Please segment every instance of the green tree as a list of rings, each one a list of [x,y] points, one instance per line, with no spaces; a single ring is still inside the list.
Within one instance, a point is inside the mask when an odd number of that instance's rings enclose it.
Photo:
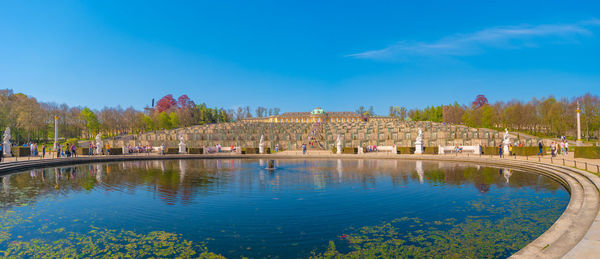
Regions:
[[[93,135],[99,131],[101,125],[93,111],[86,107],[82,110],[80,114],[80,118],[85,121],[85,125],[88,132],[90,136]]]
[[[179,125],[180,124],[179,119],[177,113],[173,112],[172,111],[169,115],[169,119],[171,128],[177,128]]]
[[[158,128],[163,129],[171,129],[171,123],[170,119],[169,114],[163,111],[158,114],[157,122],[158,124]]]

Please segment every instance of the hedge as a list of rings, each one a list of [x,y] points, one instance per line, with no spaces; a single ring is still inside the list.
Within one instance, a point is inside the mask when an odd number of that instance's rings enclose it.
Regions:
[[[414,153],[416,149],[415,147],[397,147],[397,154],[414,154]]]
[[[358,154],[358,148],[350,147],[345,147],[342,149],[342,153],[345,154]]]
[[[203,148],[187,148],[187,153],[190,154],[203,154]]]
[[[358,154],[358,148],[350,147],[343,147],[342,150],[342,154]],[[332,148],[332,154],[337,154],[337,148],[336,147]]]
[[[514,147],[512,148],[514,156],[515,155],[522,156],[534,156],[538,154],[539,152],[539,147]]]
[[[123,153],[123,149],[121,148],[109,148],[108,151],[109,151],[107,155],[122,155]]]
[[[15,146],[13,147],[12,147],[11,151],[13,155],[13,156],[18,157],[22,157],[31,155],[30,154],[30,147],[27,147]]]
[[[165,150],[164,154],[179,154],[179,148],[171,148],[167,147]]]
[[[483,152],[483,155],[499,155],[499,147],[484,147],[482,148]]]
[[[424,147],[423,155],[424,154],[438,154],[439,152],[439,147]]]
[[[259,148],[242,148],[242,154],[259,154]],[[270,148],[265,148],[265,154],[270,154]]]
[[[600,159],[600,147],[576,147],[575,150],[574,157],[577,158],[599,159]]]

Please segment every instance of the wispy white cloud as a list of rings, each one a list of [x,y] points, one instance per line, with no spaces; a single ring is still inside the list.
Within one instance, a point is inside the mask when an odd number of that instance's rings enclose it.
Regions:
[[[382,49],[373,50],[347,55],[347,57],[351,57],[365,59],[388,60],[401,59],[414,56],[463,56],[479,54],[490,48],[496,48],[515,49],[535,47],[549,42],[553,43],[576,40],[578,36],[589,36],[594,34],[593,29],[600,26],[600,20],[596,19],[592,19],[570,24],[554,24],[528,25],[493,27],[467,34],[454,34],[433,42],[419,42],[401,41]]]

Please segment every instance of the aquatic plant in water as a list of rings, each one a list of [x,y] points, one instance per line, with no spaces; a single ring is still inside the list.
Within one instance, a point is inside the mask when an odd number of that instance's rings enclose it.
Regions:
[[[155,257],[162,258],[166,257],[175,258],[224,258],[224,257],[207,251],[205,245],[186,240],[179,234],[160,231],[155,231],[143,234],[130,231],[101,228],[90,226],[90,230],[86,233],[66,231],[62,228],[48,229],[48,225],[43,226],[36,231],[49,239],[35,238],[26,241],[20,236],[13,237],[9,230],[20,224],[31,223],[31,216],[26,218],[14,211],[6,211],[0,215],[0,258],[86,258],[90,257],[111,258],[142,258]]]
[[[453,218],[449,218],[442,220],[424,221],[424,219],[404,217],[396,219],[373,226],[367,226],[357,229],[350,229],[350,233],[340,235],[339,240],[330,241],[327,251],[320,253],[314,252],[312,258],[401,258],[412,257],[435,258],[492,258],[507,257],[523,247],[542,233],[553,224],[562,212],[561,208],[563,204],[521,199],[513,201],[508,207],[485,206],[486,202],[472,202],[471,206],[475,211],[484,212],[481,216],[470,216],[460,222]]]

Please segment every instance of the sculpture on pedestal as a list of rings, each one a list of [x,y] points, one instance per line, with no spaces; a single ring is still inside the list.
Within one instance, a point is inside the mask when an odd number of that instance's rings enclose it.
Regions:
[[[182,133],[179,138],[180,141],[178,145],[179,148],[178,153],[181,154],[185,154],[186,152],[186,146],[187,146],[185,142],[184,141],[184,137]]]
[[[3,149],[2,151],[5,157],[10,157],[12,156],[11,149],[11,145],[10,141],[11,137],[11,132],[9,127],[7,127],[3,135]]]
[[[503,154],[505,155],[509,155],[509,153],[510,137],[508,131],[505,127],[505,133],[503,139]]]
[[[261,135],[260,141],[259,144],[259,152],[260,154],[264,154],[264,144],[265,146],[264,139],[264,135]]]
[[[423,152],[423,133],[420,127],[418,130],[418,134],[415,143],[415,154],[422,154]]]
[[[103,144],[101,139],[101,135],[102,134],[98,133],[95,138],[96,144],[96,154],[98,155],[102,155]]]
[[[339,133],[337,136],[336,145],[336,153],[338,154],[342,154],[342,145]]]

